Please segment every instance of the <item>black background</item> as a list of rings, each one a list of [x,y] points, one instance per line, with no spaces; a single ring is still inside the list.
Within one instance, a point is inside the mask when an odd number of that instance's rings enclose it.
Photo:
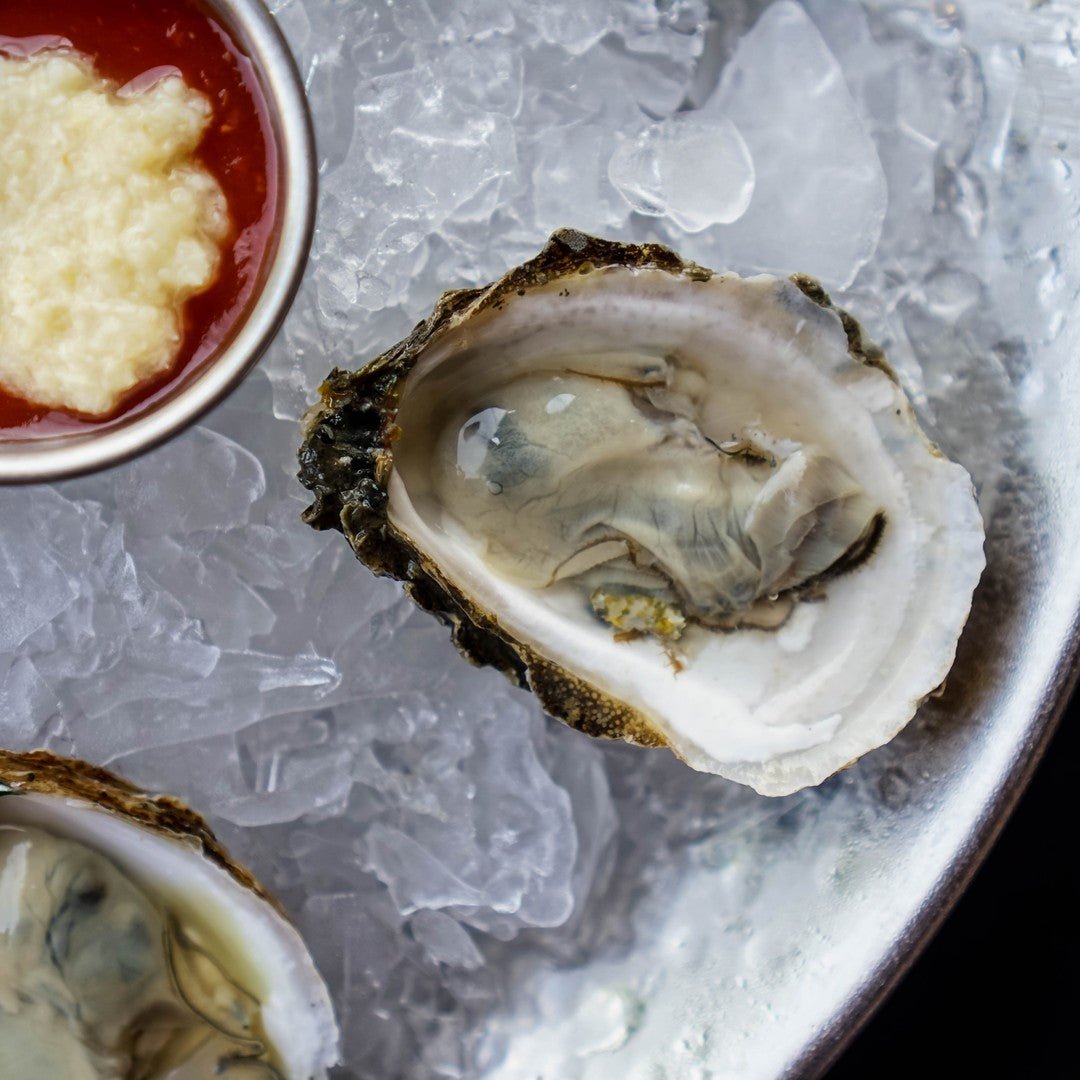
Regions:
[[[1080,1079],[1080,833],[1080,693],[1072,701],[1025,795],[969,888],[913,968],[827,1076],[829,1080],[972,1078]]]

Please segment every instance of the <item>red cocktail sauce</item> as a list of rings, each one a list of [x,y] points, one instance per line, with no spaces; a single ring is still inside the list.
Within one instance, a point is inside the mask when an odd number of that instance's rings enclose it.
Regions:
[[[202,164],[215,176],[227,199],[232,228],[224,243],[218,274],[210,289],[189,299],[182,310],[183,334],[180,349],[169,372],[133,390],[117,410],[107,418],[89,418],[29,403],[0,391],[0,438],[32,438],[106,427],[142,409],[161,396],[185,374],[205,363],[230,337],[255,295],[275,226],[277,155],[267,104],[251,62],[201,0],[7,0],[0,3],[0,52],[21,55],[61,39],[91,60],[98,74],[123,85],[161,66],[178,69],[188,85],[204,94],[214,107],[213,119],[197,152]]]

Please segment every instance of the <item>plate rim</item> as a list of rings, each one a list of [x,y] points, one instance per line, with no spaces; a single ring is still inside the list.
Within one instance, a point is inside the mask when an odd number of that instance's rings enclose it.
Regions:
[[[1076,610],[1056,664],[1002,778],[989,797],[969,834],[931,890],[923,898],[903,930],[896,936],[882,959],[868,971],[857,988],[833,1010],[817,1035],[779,1075],[778,1080],[820,1080],[841,1057],[913,967],[975,877],[1030,784],[1070,700],[1080,683],[1080,609]]]

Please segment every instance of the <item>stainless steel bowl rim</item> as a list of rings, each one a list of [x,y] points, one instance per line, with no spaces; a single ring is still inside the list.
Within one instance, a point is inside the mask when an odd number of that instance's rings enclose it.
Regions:
[[[314,135],[304,87],[293,57],[276,23],[261,0],[208,0],[210,7],[220,13],[265,80],[278,145],[280,197],[277,248],[259,296],[232,340],[198,375],[168,398],[122,426],[45,439],[10,441],[0,447],[0,483],[26,483],[66,478],[115,465],[150,449],[176,435],[225,398],[253,368],[279,329],[302,279],[314,227],[317,185]]]

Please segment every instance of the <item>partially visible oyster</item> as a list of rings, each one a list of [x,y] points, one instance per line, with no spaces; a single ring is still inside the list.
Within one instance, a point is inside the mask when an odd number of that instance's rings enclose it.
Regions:
[[[486,288],[447,293],[411,336],[354,373],[334,370],[306,420],[300,479],[316,494],[305,520],[317,528],[339,528],[373,571],[402,579],[414,600],[452,625],[455,644],[472,661],[495,666],[538,695],[547,711],[584,731],[672,749],[689,764],[778,796],[818,782],[896,734],[948,673],[983,564],[983,527],[968,475],[926,440],[898,383],[878,351],[812,279],[716,275],[657,245],[621,245],[564,230],[533,260]]]
[[[202,819],[174,799],[149,797],[105,770],[42,752],[15,754],[0,751],[0,1076],[36,1080],[200,1080],[212,1076],[275,1080],[315,1080],[337,1059],[337,1034],[328,993],[295,929],[249,873],[231,862]]]

